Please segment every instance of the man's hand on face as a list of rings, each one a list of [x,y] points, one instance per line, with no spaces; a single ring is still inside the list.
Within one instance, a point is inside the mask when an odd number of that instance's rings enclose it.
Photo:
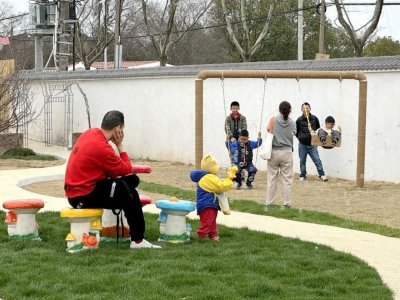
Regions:
[[[122,128],[120,127],[122,126],[118,126],[118,127],[114,129],[113,134],[111,140],[116,146],[119,146],[122,142],[124,137],[124,133]]]

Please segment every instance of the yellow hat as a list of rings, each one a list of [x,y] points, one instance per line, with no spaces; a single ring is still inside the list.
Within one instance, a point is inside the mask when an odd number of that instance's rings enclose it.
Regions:
[[[209,172],[213,174],[217,174],[219,169],[219,164],[215,158],[211,155],[209,154],[205,156],[204,156],[201,162],[201,169]]]

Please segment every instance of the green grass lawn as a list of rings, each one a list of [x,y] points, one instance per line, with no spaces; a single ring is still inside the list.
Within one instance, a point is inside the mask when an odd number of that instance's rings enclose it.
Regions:
[[[100,244],[100,249],[72,254],[66,253],[64,239],[69,230],[69,222],[60,218],[58,213],[41,213],[36,216],[40,227],[41,242],[9,240],[6,231],[6,225],[1,221],[0,228],[0,298],[9,299],[208,299],[392,299],[392,293],[382,282],[376,271],[360,260],[350,255],[337,252],[327,247],[273,235],[219,226],[221,242],[201,241],[193,239],[191,243],[180,245],[165,244],[161,250],[152,249],[130,250],[128,243],[112,244]],[[158,237],[157,215],[146,214],[147,239],[154,242]],[[195,231],[198,222],[189,221]],[[0,212],[0,218],[4,219],[4,212]]]
[[[262,215],[266,215],[274,217],[304,222],[327,225],[363,231],[371,232],[391,237],[400,237],[400,229],[392,228],[386,226],[364,222],[350,220],[327,213],[311,211],[293,208],[289,209],[283,209],[278,205],[272,205],[267,207],[263,204],[257,203],[250,200],[242,200],[230,199],[230,208],[233,210],[255,214]],[[196,192],[166,185],[141,181],[138,188],[144,191],[163,194],[177,197],[181,199],[196,200]]]
[[[18,148],[14,149],[11,149],[6,151],[2,154],[0,155],[0,159],[16,159],[29,160],[33,160],[52,161],[60,159],[56,157],[51,155],[47,155],[37,154],[32,150],[28,148]]]

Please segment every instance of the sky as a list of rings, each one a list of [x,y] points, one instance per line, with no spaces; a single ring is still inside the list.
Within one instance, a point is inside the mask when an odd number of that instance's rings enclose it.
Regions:
[[[399,3],[399,5],[384,5],[382,11],[381,15],[376,32],[377,36],[390,36],[392,39],[400,41],[400,1],[398,0],[395,1],[391,0],[385,0],[384,3]],[[371,18],[374,10],[374,6],[347,6],[346,8],[350,19],[353,25],[356,29],[368,22]],[[335,24],[340,25],[337,19],[337,12],[335,6],[331,6],[327,8],[327,17]],[[375,3],[375,1],[367,0],[353,0],[349,1],[343,1],[343,3]],[[326,3],[332,2],[327,0]]]
[[[383,7],[383,9],[377,30],[377,36],[390,36],[392,39],[400,41],[400,5],[388,5]],[[367,22],[372,15],[375,6],[349,6],[348,10],[350,18],[355,28],[357,28]],[[5,0],[12,4],[18,12],[28,12],[29,4],[29,0]],[[337,16],[335,6],[331,6],[327,8],[327,16],[335,25],[335,20]],[[376,1],[368,0],[344,0],[343,3],[373,3]],[[385,0],[385,3],[400,3],[400,0]],[[326,0],[326,4],[332,1]],[[339,24],[337,20],[336,24]]]

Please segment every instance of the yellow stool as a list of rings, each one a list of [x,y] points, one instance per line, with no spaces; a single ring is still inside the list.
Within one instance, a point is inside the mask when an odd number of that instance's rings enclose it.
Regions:
[[[78,209],[66,208],[60,211],[60,216],[63,218],[67,218],[71,225],[70,233],[66,236],[67,246],[67,251],[71,253],[77,252],[83,250],[97,248],[100,238],[101,222],[100,218],[103,213],[103,209]]]

